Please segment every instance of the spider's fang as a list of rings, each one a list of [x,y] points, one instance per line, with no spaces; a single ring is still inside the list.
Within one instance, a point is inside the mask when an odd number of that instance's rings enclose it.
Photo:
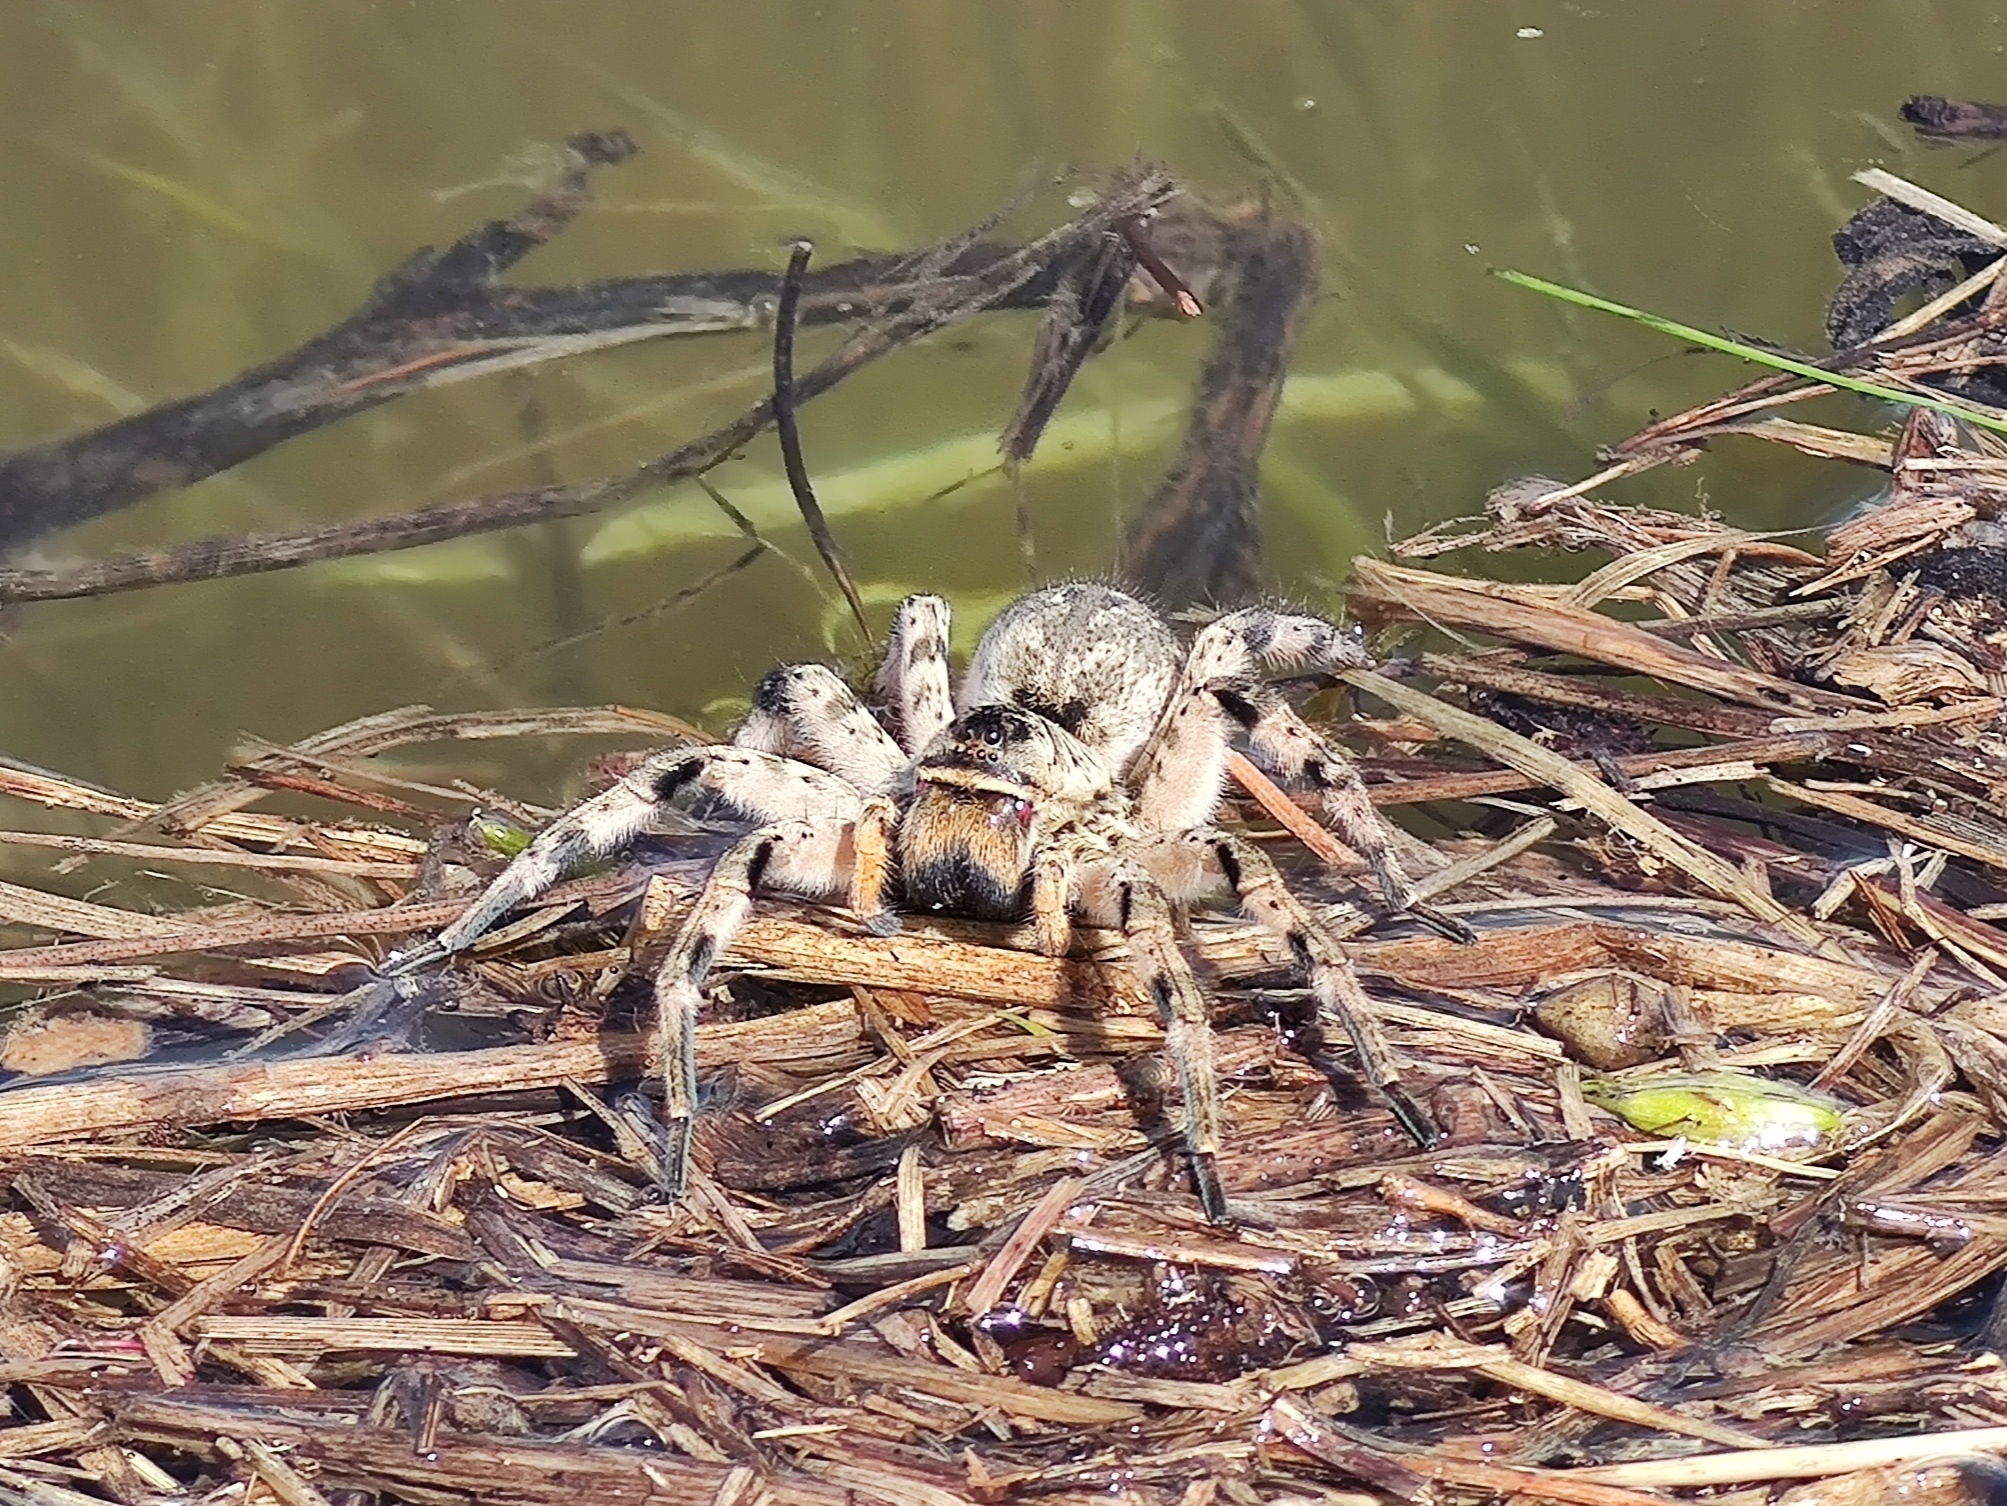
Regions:
[[[992,826],[1005,830],[1013,826],[1023,830],[1031,825],[1035,812],[1033,801],[1020,797],[1007,797],[995,803],[989,819]]]

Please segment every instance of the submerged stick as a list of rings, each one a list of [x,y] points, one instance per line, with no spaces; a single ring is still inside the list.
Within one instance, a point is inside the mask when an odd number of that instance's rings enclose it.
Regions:
[[[589,172],[626,161],[636,150],[630,137],[618,130],[574,135],[561,182],[510,217],[479,226],[446,251],[420,250],[386,275],[359,308],[331,328],[201,394],[172,399],[93,430],[0,453],[0,552],[234,467],[278,445],[415,392],[648,340],[755,331],[765,325],[778,281],[772,272],[752,269],[634,275],[559,286],[508,286],[498,280],[521,256],[561,234],[590,201]],[[805,279],[800,318],[807,325],[878,317],[911,300],[918,289],[905,256],[875,254],[828,268]],[[968,276],[1009,255],[1013,247],[986,242],[965,244],[935,275]],[[1051,291],[1051,276],[1006,293],[1009,305],[1037,308]]]
[[[1228,250],[1210,303],[1220,335],[1199,379],[1190,421],[1172,466],[1124,531],[1121,573],[1155,599],[1172,606],[1202,600],[1228,604],[1253,594],[1260,586],[1262,546],[1256,504],[1259,467],[1295,346],[1317,297],[1320,267],[1316,237],[1307,227],[1262,208],[1225,211],[1210,228]]]
[[[708,471],[741,449],[773,422],[773,404],[764,398],[727,424],[620,474],[575,485],[542,486],[371,518],[275,533],[208,537],[154,551],[123,555],[68,570],[0,569],[0,603],[91,596],[144,587],[270,572],[322,561],[400,550],[529,524],[596,513]],[[1123,218],[1153,210],[1173,197],[1176,185],[1162,170],[1147,166],[1127,172],[1100,202],[1044,236],[1014,249],[983,244],[963,233],[943,243],[943,265],[924,279],[887,281],[875,288],[831,300],[831,317],[876,315],[794,386],[797,404],[821,395],[872,361],[976,314],[1006,307],[1036,306],[1048,296],[1059,269],[1077,250]],[[176,472],[153,488],[189,479]],[[0,547],[9,541],[0,519]]]

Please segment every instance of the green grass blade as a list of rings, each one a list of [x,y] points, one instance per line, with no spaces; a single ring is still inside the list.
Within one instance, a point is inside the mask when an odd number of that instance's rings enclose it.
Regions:
[[[1492,274],[1505,281],[1578,306],[1614,314],[1683,341],[1847,391],[1901,405],[1928,408],[2007,435],[2007,420],[1981,409],[1952,400],[1889,387],[1825,369],[1817,365],[1737,341],[1511,269],[1495,268]]]

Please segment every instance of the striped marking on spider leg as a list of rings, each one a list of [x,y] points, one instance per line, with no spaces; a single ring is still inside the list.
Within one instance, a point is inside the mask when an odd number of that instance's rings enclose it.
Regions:
[[[897,710],[900,731],[899,740],[907,755],[917,756],[954,718],[949,673],[950,609],[941,597],[917,594],[902,601],[896,610],[888,635],[887,650],[873,685],[878,695]]]
[[[1166,1047],[1179,1077],[1184,1107],[1184,1135],[1202,1208],[1210,1222],[1229,1221],[1227,1202],[1216,1170],[1222,1135],[1221,1111],[1209,1013],[1202,991],[1179,947],[1170,902],[1151,874],[1139,862],[1118,860],[1111,875],[1117,920],[1127,939],[1132,968],[1160,1011],[1166,1031]]]
[[[616,852],[648,828],[662,802],[657,790],[666,770],[695,757],[689,753],[655,754],[610,788],[554,820],[494,879],[480,897],[438,935],[436,946],[447,954],[466,949],[506,913],[551,888],[581,864]]]
[[[1263,608],[1250,608],[1219,618],[1212,627],[1241,641],[1254,666],[1266,672],[1286,672],[1310,666],[1329,671],[1370,667],[1373,662],[1357,632],[1349,631],[1317,617],[1280,613]]]
[[[1308,983],[1323,1025],[1340,1027],[1355,1046],[1365,1079],[1385,1100],[1405,1130],[1424,1148],[1432,1147],[1440,1137],[1433,1123],[1403,1088],[1397,1057],[1383,1035],[1376,1010],[1339,945],[1285,884],[1270,858],[1252,843],[1229,832],[1187,833],[1187,842],[1206,847],[1249,918],[1284,943]]]
[[[1261,607],[1224,614],[1195,634],[1175,685],[1134,771],[1138,817],[1148,829],[1173,832],[1203,825],[1213,820],[1223,789],[1231,721],[1250,726],[1258,702],[1282,700],[1262,687],[1262,674],[1311,666],[1327,670],[1363,667],[1371,662],[1357,636],[1317,618],[1279,614]]]
[[[1398,855],[1393,830],[1372,803],[1368,789],[1349,759],[1311,728],[1279,694],[1265,690],[1253,696],[1240,697],[1228,705],[1229,712],[1245,722],[1254,759],[1284,779],[1306,785],[1316,793],[1326,819],[1342,840],[1366,859],[1391,910],[1411,910],[1417,898],[1414,884]]]
[[[704,788],[733,810],[759,820],[852,820],[861,808],[859,792],[837,777],[809,766],[751,749],[714,746],[665,750],[651,755],[614,785],[551,822],[493,881],[480,897],[439,934],[429,953],[443,956],[466,949],[507,912],[546,891],[583,863],[619,852],[647,829],[660,809],[689,787]]]
[[[686,1188],[694,1135],[697,1098],[696,1029],[702,991],[688,980],[687,974],[666,968],[656,976],[654,992],[657,1012],[657,1037],[664,1087],[661,1129],[661,1187],[671,1202],[681,1198]]]
[[[663,1186],[670,1197],[680,1196],[685,1184],[697,1102],[695,1034],[703,987],[715,962],[745,925],[756,893],[765,887],[812,895],[840,888],[853,834],[848,822],[784,821],[767,826],[740,840],[720,858],[697,898],[656,975],[657,1044],[664,1082]]]

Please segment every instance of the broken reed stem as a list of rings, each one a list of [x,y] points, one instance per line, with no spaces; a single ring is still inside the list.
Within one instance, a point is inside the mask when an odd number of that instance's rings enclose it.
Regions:
[[[859,593],[851,577],[839,547],[815,495],[803,455],[797,419],[793,357],[799,301],[803,279],[814,245],[805,238],[792,243],[787,269],[783,277],[775,315],[772,411],[788,483],[816,550],[844,595],[865,645],[873,641]]]
[[[1568,1478],[1584,1482],[1649,1489],[1684,1489],[1800,1478],[1816,1478],[1902,1464],[1986,1457],[2007,1449],[2007,1428],[1997,1426],[1824,1444],[1792,1446],[1581,1468],[1566,1472]]]
[[[1755,916],[1819,951],[1828,944],[1811,924],[1776,901],[1767,891],[1757,889],[1743,874],[1566,759],[1491,720],[1460,709],[1370,670],[1349,670],[1341,678],[1415,718],[1578,801],[1594,816],[1643,844],[1714,893],[1737,902]]]
[[[1203,317],[1204,308],[1200,300],[1180,276],[1171,269],[1156,252],[1148,237],[1145,220],[1139,217],[1122,222],[1121,232],[1139,264],[1171,299],[1180,316],[1188,320]]]

